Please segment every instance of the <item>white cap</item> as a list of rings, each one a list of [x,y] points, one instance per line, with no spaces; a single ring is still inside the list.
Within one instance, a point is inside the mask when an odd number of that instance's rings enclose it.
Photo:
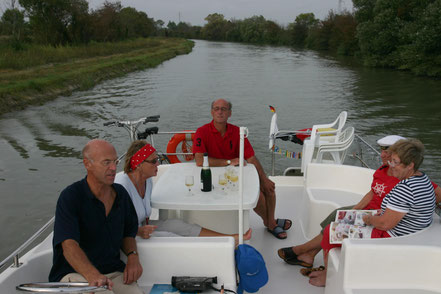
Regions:
[[[395,135],[390,135],[385,137],[384,137],[378,140],[377,143],[380,146],[386,146],[388,147],[392,145],[398,141],[400,140],[404,140],[407,139],[401,136]]]

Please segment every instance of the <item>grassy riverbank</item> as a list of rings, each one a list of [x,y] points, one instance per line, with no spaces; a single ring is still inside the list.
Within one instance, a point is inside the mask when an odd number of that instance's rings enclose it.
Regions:
[[[0,49],[0,114],[24,108],[29,105],[41,104],[62,95],[68,94],[75,90],[84,90],[92,87],[102,81],[120,76],[130,72],[156,66],[165,61],[178,55],[190,53],[195,43],[184,39],[164,38],[149,38],[113,43],[96,43],[85,46],[71,47],[59,47],[55,48],[43,46],[31,48],[15,52],[6,48]]]

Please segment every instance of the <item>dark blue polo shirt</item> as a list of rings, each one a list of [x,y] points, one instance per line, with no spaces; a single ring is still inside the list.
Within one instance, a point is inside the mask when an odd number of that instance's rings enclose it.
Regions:
[[[124,187],[118,184],[112,184],[116,192],[116,197],[113,205],[107,217],[106,217],[104,204],[93,195],[85,178],[69,186],[62,191],[57,203],[55,218],[53,244],[53,265],[49,277],[49,281],[54,282],[59,281],[66,275],[75,271],[69,264],[64,257],[61,243],[68,239],[72,239],[78,242],[90,261],[97,269],[100,273],[105,274],[117,271],[124,271],[125,265],[120,259],[120,250],[123,238],[128,237],[135,237],[138,229],[137,216],[131,200],[127,192]]]

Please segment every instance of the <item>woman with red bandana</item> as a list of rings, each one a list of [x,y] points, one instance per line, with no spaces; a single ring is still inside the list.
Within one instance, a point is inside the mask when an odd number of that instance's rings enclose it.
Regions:
[[[194,224],[189,224],[179,219],[155,220],[149,220],[151,212],[151,207],[150,203],[153,184],[152,177],[157,176],[158,167],[159,163],[155,148],[143,140],[137,140],[132,143],[127,152],[124,167],[124,171],[120,172],[116,175],[115,182],[124,186],[131,198],[137,213],[139,227],[137,235],[145,239],[155,236],[161,237],[168,236],[226,236],[226,235],[204,228]],[[244,240],[249,240],[251,237],[251,229],[244,234]],[[229,235],[233,236],[237,243],[238,235]]]

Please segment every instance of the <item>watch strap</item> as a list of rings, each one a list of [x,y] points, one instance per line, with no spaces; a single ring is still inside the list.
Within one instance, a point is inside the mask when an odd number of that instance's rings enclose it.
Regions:
[[[132,254],[138,255],[137,251],[134,250],[129,252],[126,254],[127,257],[131,255]]]

